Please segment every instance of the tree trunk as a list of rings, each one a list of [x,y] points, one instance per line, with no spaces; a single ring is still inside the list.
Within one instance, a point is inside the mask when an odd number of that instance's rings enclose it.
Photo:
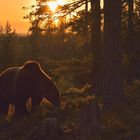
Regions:
[[[133,31],[133,0],[128,0],[128,10],[129,8],[128,13],[128,30],[130,36]]]
[[[133,22],[133,0],[128,0],[128,32],[127,37],[128,35],[127,40],[127,55],[130,56],[134,55],[134,47],[133,43],[134,39],[133,37],[134,33],[133,29],[134,31],[133,27],[134,29]],[[135,77],[136,79],[136,74],[135,70],[136,72],[136,67],[137,67],[135,63],[134,65],[135,61],[136,60],[129,59],[129,63],[128,72],[127,80],[128,84],[132,84],[132,83],[134,79]]]
[[[87,46],[88,38],[88,0],[85,0],[85,42]]]
[[[122,47],[121,49],[121,0],[104,0],[104,90],[105,108],[106,109],[111,109],[114,104],[120,102],[119,100],[121,99],[122,95],[123,84],[122,81],[122,66],[121,62],[122,58],[121,51]]]
[[[100,4],[100,0],[91,0],[91,13],[92,17],[91,34],[91,43],[92,49],[94,60],[93,66],[92,81],[92,93],[95,93],[97,95],[101,95],[102,93],[102,71],[101,54],[101,17]]]
[[[86,34],[85,35],[87,39],[88,27],[88,0],[85,0],[86,4],[85,2],[85,28]]]

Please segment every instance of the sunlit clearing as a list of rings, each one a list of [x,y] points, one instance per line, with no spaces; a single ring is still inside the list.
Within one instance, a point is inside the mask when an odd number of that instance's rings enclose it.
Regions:
[[[58,6],[58,3],[53,1],[49,1],[51,2],[47,2],[47,4],[52,12],[55,12]]]

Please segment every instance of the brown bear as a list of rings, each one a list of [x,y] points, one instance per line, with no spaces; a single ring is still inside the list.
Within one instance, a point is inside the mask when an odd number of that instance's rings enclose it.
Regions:
[[[59,106],[60,104],[60,93],[55,83],[41,68],[39,62],[35,61],[27,61],[23,66],[19,67],[15,67],[9,68],[0,74],[0,113],[5,114],[3,113],[7,113],[9,106],[9,104],[11,104],[15,106],[15,114],[18,115],[24,115],[28,113],[26,106],[26,103],[29,98],[32,98],[32,110],[38,106],[41,102],[43,98],[45,98],[49,101],[55,106]]]

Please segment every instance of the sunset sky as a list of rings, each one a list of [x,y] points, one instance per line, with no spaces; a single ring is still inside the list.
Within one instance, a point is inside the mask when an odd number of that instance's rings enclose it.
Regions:
[[[36,0],[8,0],[10,1],[3,0],[5,1],[1,0],[0,1],[0,25],[5,26],[7,20],[8,21],[9,21],[12,27],[13,28],[15,29],[17,33],[27,33],[28,29],[30,25],[28,21],[23,19],[23,17],[29,13],[29,11],[22,10],[23,5],[24,6],[27,7],[35,3]],[[57,0],[60,2],[58,3],[63,3],[63,4],[67,1],[69,0]]]
[[[24,6],[26,7],[31,5],[35,3],[35,0],[10,0],[8,1],[4,0],[0,0],[0,25],[5,26],[7,20],[8,21],[9,21],[13,29],[15,29],[17,33],[27,33],[28,31],[28,29],[30,25],[28,20],[24,20],[23,17],[29,13],[29,11],[22,10],[23,5]],[[58,3],[63,3],[69,0],[57,0],[60,2]]]
[[[12,28],[16,29],[16,32],[19,33],[26,33],[28,30],[29,26],[29,22],[24,20],[23,17],[24,16],[27,14],[27,11],[23,10],[22,9],[23,6],[28,6],[35,2],[35,0],[10,0],[8,1],[4,0],[0,0],[0,25],[5,26],[7,20],[8,21],[9,21],[12,27]]]

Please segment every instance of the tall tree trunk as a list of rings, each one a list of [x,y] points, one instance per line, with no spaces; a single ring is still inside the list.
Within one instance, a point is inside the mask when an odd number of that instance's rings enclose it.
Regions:
[[[134,16],[133,13],[134,12],[133,9],[134,11],[133,6],[133,0],[128,0],[128,32],[127,37],[128,35],[127,40],[127,55],[130,56],[134,55],[135,51],[134,53],[134,45],[133,43],[134,39],[133,37],[134,33],[133,16]],[[129,59],[129,63],[128,72],[127,80],[128,84],[132,84],[134,78],[136,78],[136,72],[135,74],[136,67],[135,60]]]
[[[130,36],[133,31],[133,0],[128,0],[128,30]]]
[[[85,41],[87,45],[88,39],[88,0],[85,0]]]
[[[87,21],[88,17],[87,18],[88,14],[88,0],[85,0],[86,4],[85,2],[85,8],[86,20],[86,27],[87,29],[88,22],[87,24],[88,19]],[[88,30],[86,30],[86,31],[87,31]]]
[[[105,108],[107,109],[111,109],[114,104],[120,102],[119,100],[121,99],[122,95],[123,84],[122,81],[122,66],[121,61],[122,57],[121,52],[121,12],[121,0],[104,0],[104,45],[105,43],[104,48],[104,90]]]
[[[85,2],[85,11],[87,14],[88,10],[88,0],[85,0],[86,4]]]
[[[134,28],[133,21],[133,15],[134,17],[133,12],[134,12],[133,5],[133,0],[128,0],[128,53],[131,54],[133,50],[133,32]]]
[[[92,87],[92,92],[93,92],[97,95],[101,95],[102,85],[102,76],[101,59],[101,17],[100,4],[100,0],[91,0],[91,12],[92,18],[91,39],[91,43],[94,60],[93,67],[93,72],[92,76],[93,74],[92,81],[93,79],[92,84],[93,84]]]

